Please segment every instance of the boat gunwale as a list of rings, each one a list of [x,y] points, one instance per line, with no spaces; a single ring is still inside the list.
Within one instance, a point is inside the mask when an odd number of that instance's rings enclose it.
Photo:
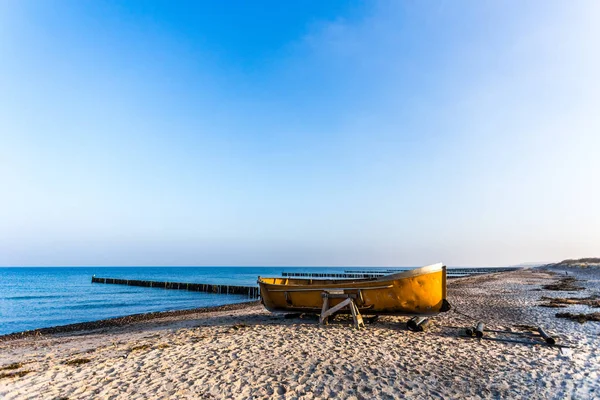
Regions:
[[[310,287],[302,288],[280,289],[270,290],[270,292],[292,292],[311,291],[315,291],[338,290],[374,290],[389,289],[394,287],[390,284],[385,286],[367,287],[359,287],[361,288],[353,287],[341,287],[343,288],[337,287],[334,288],[330,287]],[[290,285],[293,286],[302,286],[300,285]],[[289,287],[291,286],[283,285]]]
[[[263,279],[285,279],[289,281],[289,278],[278,278],[258,277],[257,284],[274,287],[307,287],[306,290],[311,291],[331,289],[340,289],[339,286],[346,285],[346,286],[357,285],[362,285],[360,287],[344,288],[345,290],[364,289],[368,289],[369,286],[361,287],[365,284],[381,283],[389,281],[393,281],[425,275],[441,271],[445,271],[446,267],[442,262],[414,269],[393,274],[386,275],[376,279],[368,278],[362,280],[326,279],[311,279],[311,284],[266,283]],[[314,287],[308,288],[311,286],[315,286],[320,284],[327,287]],[[294,280],[308,280],[306,279],[297,279],[291,278]],[[267,286],[265,290],[270,290]],[[331,283],[323,283],[325,282],[333,282]]]

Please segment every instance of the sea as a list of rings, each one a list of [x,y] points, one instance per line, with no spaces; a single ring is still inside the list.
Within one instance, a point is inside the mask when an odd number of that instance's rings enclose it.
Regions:
[[[228,304],[254,300],[241,295],[215,294],[189,291],[95,283],[91,282],[91,276],[126,279],[247,286],[257,286],[257,276],[282,276],[282,272],[306,272],[333,273],[385,270],[390,268],[342,267],[0,267],[0,335],[29,330],[157,311],[180,310]]]

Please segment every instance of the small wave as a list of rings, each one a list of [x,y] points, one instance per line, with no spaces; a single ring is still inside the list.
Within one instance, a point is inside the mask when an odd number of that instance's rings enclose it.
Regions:
[[[28,300],[43,299],[60,298],[64,298],[68,296],[62,295],[28,295],[26,296],[12,296],[6,297],[3,299],[10,300]]]
[[[63,307],[66,309],[76,310],[95,309],[106,308],[110,308],[129,307],[139,305],[135,303],[104,303],[102,304],[86,304],[74,305]]]

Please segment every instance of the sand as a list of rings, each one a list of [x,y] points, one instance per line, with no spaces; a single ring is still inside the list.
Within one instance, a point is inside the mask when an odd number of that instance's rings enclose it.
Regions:
[[[0,378],[0,399],[175,399],[218,398],[250,399],[265,398],[296,399],[332,398],[355,399],[390,398],[525,398],[529,399],[600,398],[600,322],[581,323],[555,318],[556,309],[540,307],[541,297],[591,296],[599,293],[599,270],[585,270],[581,276],[585,290],[571,293],[542,290],[540,286],[557,281],[565,274],[561,269],[553,272],[530,269],[454,280],[449,283],[449,299],[455,310],[435,317],[430,331],[417,333],[406,330],[406,317],[382,317],[362,331],[351,330],[348,319],[340,318],[328,326],[320,327],[315,319],[287,319],[280,315],[272,315],[256,304],[237,309],[172,316],[96,330],[44,335],[0,342],[0,368],[16,363],[23,363],[14,369],[3,369],[0,373],[27,372],[21,376]],[[489,329],[523,331],[518,325],[542,325],[558,338],[558,343],[572,347],[563,349],[542,345],[531,345],[461,337],[463,328],[472,324],[472,318],[484,320]],[[560,309],[581,312],[599,311],[584,305],[575,305]],[[523,340],[524,336],[487,333],[491,337]]]

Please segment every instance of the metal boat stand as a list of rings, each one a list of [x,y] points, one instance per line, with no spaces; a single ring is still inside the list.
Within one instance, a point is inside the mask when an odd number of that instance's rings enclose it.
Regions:
[[[353,324],[356,329],[365,328],[365,325],[362,317],[355,303],[355,301],[359,294],[351,293],[345,293],[337,291],[323,291],[321,295],[323,302],[321,314],[319,320],[320,325],[326,325],[328,322],[328,318],[345,307],[349,308],[353,318]],[[345,300],[330,308],[329,305],[329,300],[334,298],[341,298]]]

